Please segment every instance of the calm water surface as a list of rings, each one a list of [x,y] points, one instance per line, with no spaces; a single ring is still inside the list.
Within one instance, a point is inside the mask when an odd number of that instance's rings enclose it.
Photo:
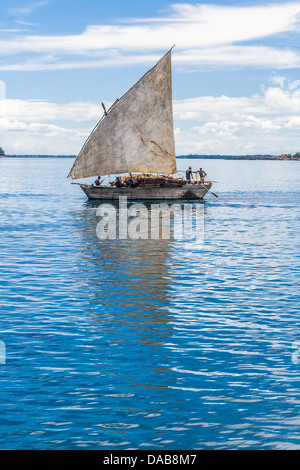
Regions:
[[[0,449],[300,449],[299,374],[300,370],[299,291],[299,190],[300,162],[178,160],[179,169],[203,166],[211,179],[219,181],[213,188],[220,198],[208,194],[205,199],[205,245],[182,240],[99,240],[96,235],[96,203],[88,202],[78,186],[72,185],[66,177],[72,163],[72,159],[1,159],[1,242],[1,298],[0,339],[6,347],[6,361],[0,365]]]

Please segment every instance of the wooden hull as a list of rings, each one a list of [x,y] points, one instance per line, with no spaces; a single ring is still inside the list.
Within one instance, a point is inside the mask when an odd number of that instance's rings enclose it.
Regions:
[[[202,199],[210,188],[211,188],[212,184],[211,182],[206,182],[202,184],[188,184],[181,187],[147,188],[138,187],[136,188],[124,187],[120,188],[104,186],[106,187],[95,187],[91,188],[88,184],[80,184],[80,186],[89,199],[98,200],[115,200],[122,196],[126,196],[128,200],[180,200]]]

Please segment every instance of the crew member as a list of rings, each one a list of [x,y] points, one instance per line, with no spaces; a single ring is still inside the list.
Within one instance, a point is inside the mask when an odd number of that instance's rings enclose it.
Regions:
[[[186,180],[189,181],[191,180],[192,172],[192,168],[190,165],[189,167],[186,171]]]
[[[116,177],[116,187],[122,187],[123,185],[123,183],[120,177]]]
[[[95,187],[96,186],[100,186],[101,184],[100,177],[99,175],[95,181],[94,182]]]
[[[205,178],[205,177],[207,174],[202,168],[201,166],[199,170],[200,181],[203,182],[204,182]]]

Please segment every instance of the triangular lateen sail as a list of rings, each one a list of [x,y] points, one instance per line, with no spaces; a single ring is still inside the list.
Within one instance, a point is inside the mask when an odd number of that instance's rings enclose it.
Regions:
[[[171,50],[151,69],[109,110],[107,115],[101,119],[81,150],[70,172],[71,179],[101,175],[105,175],[132,172],[143,172],[171,174],[177,172],[176,165],[172,103],[171,62]]]

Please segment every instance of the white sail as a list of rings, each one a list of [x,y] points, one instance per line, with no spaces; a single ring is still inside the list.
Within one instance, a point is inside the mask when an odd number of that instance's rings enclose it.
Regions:
[[[171,50],[118,101],[108,111],[107,115],[100,120],[81,150],[70,172],[71,179],[101,175],[105,175],[132,172],[142,172],[172,174],[177,171],[176,162],[173,123],[171,71]]]

